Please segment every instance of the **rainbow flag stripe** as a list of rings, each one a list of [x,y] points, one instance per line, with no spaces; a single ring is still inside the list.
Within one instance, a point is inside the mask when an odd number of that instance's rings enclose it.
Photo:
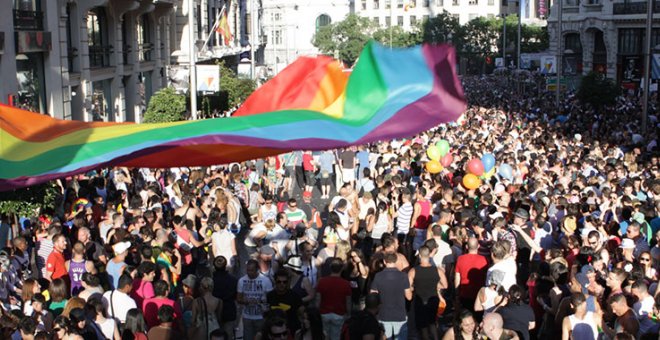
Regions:
[[[107,166],[151,167],[204,166],[253,159],[295,150],[319,150],[411,136],[439,124],[457,119],[466,107],[462,88],[456,74],[454,49],[449,46],[419,46],[407,49],[391,49],[369,42],[351,73],[345,72],[338,62],[326,57],[301,58],[254,92],[231,118],[225,118],[157,124],[105,123],[60,120],[6,106],[0,106],[0,190],[18,188]]]

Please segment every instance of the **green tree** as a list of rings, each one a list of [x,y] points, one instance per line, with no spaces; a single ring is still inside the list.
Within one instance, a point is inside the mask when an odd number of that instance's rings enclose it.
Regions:
[[[414,27],[412,31],[408,32],[399,26],[392,27],[391,34],[391,45],[394,47],[410,47],[422,43],[422,37],[421,24],[416,27]],[[385,46],[390,46],[390,28],[380,28],[373,33],[373,39],[381,44]]]
[[[336,56],[348,66],[352,66],[359,56],[366,43],[370,40],[375,29],[375,25],[370,19],[353,14],[349,14],[344,20],[330,25],[319,28],[312,39],[312,44],[319,49],[322,53],[327,55]]]
[[[549,46],[549,35],[547,29],[547,27],[543,27],[534,25],[523,25],[521,29],[522,40],[521,45],[521,53],[538,53],[547,50]]]
[[[612,105],[616,103],[616,98],[620,95],[621,91],[620,87],[616,85],[612,79],[606,78],[606,76],[600,73],[595,72],[591,72],[582,78],[577,94],[578,99],[584,103],[588,103],[599,109],[604,106]]]
[[[0,192],[0,215],[10,217],[9,222],[14,224],[14,236],[19,231],[18,227],[19,217],[35,217],[44,212],[51,211],[55,208],[55,203],[56,199],[59,194],[59,188],[52,182],[44,183],[10,191]]]
[[[151,98],[143,120],[144,123],[156,123],[180,121],[185,119],[184,114],[186,110],[186,100],[185,96],[176,93],[174,89],[170,87],[157,91]]]
[[[422,39],[424,43],[428,43],[437,44],[449,42],[454,42],[454,46],[460,44],[456,39],[458,35],[460,27],[458,18],[455,17],[445,10],[443,12],[423,22],[422,27]]]
[[[227,104],[229,108],[237,107],[246,100],[249,95],[256,89],[256,82],[251,79],[237,77],[237,74],[222,61],[220,61],[218,65],[220,66],[220,88],[222,92],[226,92],[228,100]]]

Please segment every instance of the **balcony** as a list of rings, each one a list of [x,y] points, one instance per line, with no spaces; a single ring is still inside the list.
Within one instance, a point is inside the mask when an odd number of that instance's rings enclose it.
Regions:
[[[647,0],[642,2],[631,2],[617,3],[613,4],[613,15],[624,15],[641,14],[645,14],[647,10]],[[660,1],[654,1],[654,5],[653,12],[656,13],[660,13]]]
[[[151,61],[152,59],[152,52],[154,48],[154,44],[150,43],[144,43],[138,45],[138,50],[139,60],[142,61]]]
[[[90,45],[89,48],[90,68],[98,68],[109,67],[110,65],[111,54],[113,53],[113,46],[109,45]]]
[[[13,10],[14,20],[14,29],[17,31],[43,31],[43,12],[38,11],[18,10]]]

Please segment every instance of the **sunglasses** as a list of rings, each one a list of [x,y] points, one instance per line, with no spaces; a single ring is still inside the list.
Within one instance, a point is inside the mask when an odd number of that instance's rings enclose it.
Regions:
[[[640,258],[640,262],[650,262],[650,258]]]

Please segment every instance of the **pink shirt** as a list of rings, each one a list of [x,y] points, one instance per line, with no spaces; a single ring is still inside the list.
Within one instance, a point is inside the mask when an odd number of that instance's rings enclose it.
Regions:
[[[141,279],[136,279],[133,283],[132,291],[131,291],[130,295],[135,301],[137,306],[142,306],[145,299],[153,298],[155,295],[153,288],[152,282],[148,281],[144,281]]]
[[[144,318],[149,328],[154,327],[160,324],[158,317],[158,310],[163,306],[168,305],[174,308],[174,320],[181,318],[182,314],[181,310],[178,304],[173,300],[166,298],[153,297],[153,298],[144,299],[142,307]]]

